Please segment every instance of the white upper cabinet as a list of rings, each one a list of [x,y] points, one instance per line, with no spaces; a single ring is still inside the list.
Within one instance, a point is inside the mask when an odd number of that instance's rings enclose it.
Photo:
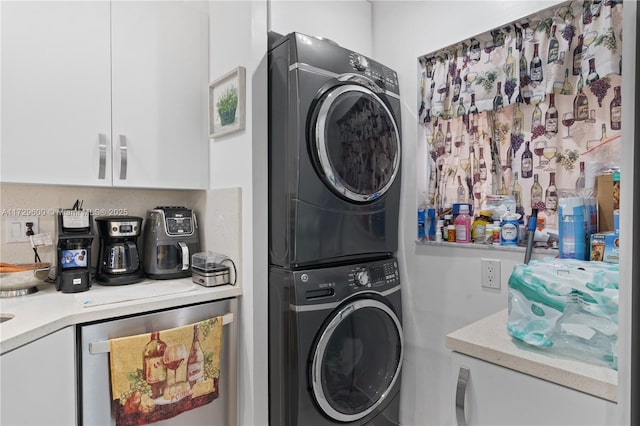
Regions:
[[[111,133],[110,38],[110,6],[108,2],[17,2],[1,1],[1,58],[2,62],[1,85],[1,182],[46,183],[77,185],[111,185],[111,170],[104,167],[104,177],[99,179],[100,143],[105,146],[103,164],[110,164],[111,156],[106,149]]]
[[[208,132],[207,128],[208,90],[208,2],[174,1],[130,2],[114,1],[112,5],[112,132],[114,165],[113,183],[118,186],[155,187],[160,181],[163,188],[208,188]],[[122,144],[126,144],[126,179],[121,179],[124,166]]]
[[[133,2],[3,2],[2,6],[2,182],[148,188],[203,189],[209,186],[209,168],[207,119],[208,97],[208,8],[206,2],[175,2],[155,1]]]

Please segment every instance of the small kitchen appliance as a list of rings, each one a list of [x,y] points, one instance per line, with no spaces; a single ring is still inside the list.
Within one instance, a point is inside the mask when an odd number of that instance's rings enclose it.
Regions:
[[[137,238],[141,235],[143,218],[132,216],[106,216],[95,219],[100,239],[96,276],[96,281],[101,284],[110,285],[120,285],[136,283],[144,279],[144,275],[137,245]]]
[[[91,283],[91,245],[94,237],[91,213],[85,210],[61,210],[58,214],[58,232],[56,277],[55,284],[57,290],[66,293],[75,293],[89,290]]]
[[[194,211],[183,206],[161,206],[148,211],[145,223],[143,241],[143,266],[145,274],[151,279],[171,279],[191,276],[191,255],[200,251],[200,241],[196,215]]]
[[[237,278],[235,265],[231,259],[224,255],[219,254],[208,251],[207,252],[197,253],[192,256],[192,280],[193,282],[206,287],[210,287],[228,284],[231,284],[230,273],[230,267],[224,263],[229,263],[233,266],[234,272],[234,285]]]

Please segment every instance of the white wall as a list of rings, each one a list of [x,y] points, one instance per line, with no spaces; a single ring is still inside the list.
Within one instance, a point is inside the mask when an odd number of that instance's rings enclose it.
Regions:
[[[330,1],[319,0],[301,1],[270,0],[270,29],[283,35],[296,31],[307,35],[321,37],[330,39],[344,47],[370,57],[372,49],[371,14],[371,4],[364,0],[352,0]]]
[[[268,20],[272,23],[271,29],[282,34],[294,31],[329,38],[367,55],[371,54],[371,6],[365,0],[332,2],[320,1],[228,1],[210,0],[210,81],[214,80],[240,65],[246,68],[247,87],[246,112],[246,130],[238,133],[212,140],[210,149],[211,177],[211,189],[240,187],[242,192],[242,262],[243,294],[240,300],[239,376],[238,417],[240,425],[268,425],[267,306],[268,249],[267,241],[267,67],[266,63]]]
[[[242,231],[241,249],[242,257],[243,294],[240,300],[240,308],[238,424],[243,425],[264,425],[268,424],[267,389],[267,361],[264,355],[267,345],[267,244],[266,217],[266,188],[267,162],[265,153],[267,142],[266,54],[267,50],[267,5],[266,1],[210,1],[210,80],[213,81],[238,66],[246,67],[246,130],[211,140],[211,189],[241,187]]]
[[[522,253],[486,251],[472,248],[440,248],[415,245],[416,219],[416,168],[411,159],[416,157],[417,130],[416,121],[416,57],[558,3],[560,1],[312,1],[288,2],[276,0],[242,2],[210,1],[211,19],[211,80],[239,65],[247,67],[247,131],[211,142],[212,188],[242,187],[243,234],[242,238],[244,287],[241,308],[239,425],[267,424],[267,401],[266,326],[267,322],[266,149],[266,33],[268,29],[284,34],[295,31],[329,38],[346,47],[372,57],[398,71],[402,90],[403,174],[399,258],[402,264],[405,341],[407,345],[403,376],[402,421],[404,425],[453,424],[453,385],[450,381],[450,351],[444,347],[446,334],[505,307],[507,298],[506,282],[514,265],[522,260]],[[502,291],[481,290],[479,276],[481,257],[502,259]],[[611,424],[629,423],[612,419]],[[620,226],[630,228],[630,220]]]
[[[416,168],[415,161],[418,141],[417,122],[417,57],[559,3],[558,1],[373,1],[373,58],[397,70],[401,86],[403,146],[403,182],[401,204],[399,259],[403,262],[403,313],[406,348],[402,394],[402,425],[437,425],[454,424],[453,392],[450,352],[445,346],[445,335],[498,310],[507,308],[507,280],[514,265],[522,260],[523,254],[467,248],[463,249],[420,246],[415,244],[416,226]],[[482,289],[480,283],[480,261],[482,257],[501,259],[502,290],[498,292]],[[624,424],[619,413],[611,413],[611,424]]]
[[[637,177],[639,165],[634,161],[638,154],[634,152],[637,137],[635,131],[637,124],[636,105],[637,97],[636,86],[637,72],[636,65],[637,61],[636,50],[637,30],[637,2],[625,2],[624,6],[623,29],[623,86],[622,90],[624,94],[622,107],[624,112],[624,117],[636,117],[635,120],[625,119],[622,124],[623,145],[622,143],[621,175],[625,182],[623,188],[630,194],[634,194],[638,179],[634,178],[634,171]],[[618,414],[619,424],[630,424],[631,390],[631,362],[638,366],[638,359],[632,360],[631,338],[632,332],[632,327],[636,327],[635,336],[639,333],[637,329],[640,325],[632,323],[632,304],[634,288],[638,291],[636,283],[639,277],[633,277],[632,271],[633,267],[632,261],[638,258],[633,255],[634,238],[621,238],[620,281],[623,285],[620,286],[619,317],[619,365],[618,402],[620,409]],[[623,236],[638,235],[637,228],[634,233],[633,227],[638,226],[633,213],[633,196],[622,196],[620,207],[620,231]]]

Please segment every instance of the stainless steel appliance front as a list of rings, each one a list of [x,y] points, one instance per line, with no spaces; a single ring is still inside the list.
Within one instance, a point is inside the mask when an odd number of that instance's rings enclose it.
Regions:
[[[237,299],[233,298],[180,308],[155,313],[106,321],[88,325],[78,326],[79,346],[79,425],[115,425],[111,408],[109,362],[109,352],[90,350],[91,345],[99,344],[113,338],[135,335],[182,326],[216,316],[232,313],[234,318],[232,322],[224,326],[220,383],[220,396],[212,402],[208,404],[155,424],[163,426],[176,425],[204,426],[237,424]]]

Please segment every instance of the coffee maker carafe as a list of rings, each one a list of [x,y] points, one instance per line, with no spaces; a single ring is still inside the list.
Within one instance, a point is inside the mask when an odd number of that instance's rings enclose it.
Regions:
[[[146,275],[153,279],[169,279],[187,277],[191,277],[191,255],[200,251],[200,244],[198,227],[195,212],[185,207],[162,206],[148,211],[145,223],[143,265]]]
[[[93,238],[92,216],[87,210],[72,209],[74,210],[61,210],[58,214],[58,236],[55,286],[57,290],[66,293],[75,293],[89,290],[91,283],[91,246]]]
[[[120,285],[136,283],[144,279],[144,275],[137,245],[137,239],[140,235],[142,228],[142,218],[133,216],[106,216],[95,219],[100,237],[99,254],[97,265],[96,280],[99,284],[110,285]]]

